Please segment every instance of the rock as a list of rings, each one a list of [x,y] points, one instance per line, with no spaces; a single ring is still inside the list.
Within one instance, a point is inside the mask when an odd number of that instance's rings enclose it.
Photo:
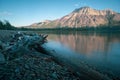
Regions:
[[[23,36],[23,33],[22,33],[18,31],[18,33],[14,35],[13,36],[14,39],[18,39],[19,37]]]
[[[1,40],[0,42],[0,50],[4,49],[3,48],[3,44]]]
[[[53,72],[52,75],[53,78],[57,79],[58,77],[56,72]]]
[[[29,67],[26,63],[24,67],[27,69],[31,68]]]
[[[25,54],[30,53],[30,52],[27,48],[20,46],[21,47],[14,46],[12,47],[8,50],[6,54],[7,60],[10,60],[18,58],[24,55]]]
[[[0,64],[5,63],[5,58],[3,54],[1,52],[0,54]]]
[[[0,46],[2,46],[2,42],[0,40]]]
[[[16,73],[20,72],[20,70],[18,66],[15,70]]]
[[[51,62],[52,60],[51,56],[50,58],[48,57],[46,57],[42,59],[46,60],[44,61]]]

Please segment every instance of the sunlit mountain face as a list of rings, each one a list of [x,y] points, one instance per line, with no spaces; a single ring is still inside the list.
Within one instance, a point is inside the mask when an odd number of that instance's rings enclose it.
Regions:
[[[50,20],[46,20],[42,22],[31,24],[33,25],[27,26],[30,28],[50,28],[65,27],[75,28],[84,27],[91,27],[106,26],[116,26],[120,25],[119,20],[120,22],[120,14],[116,12],[109,9],[102,10],[98,10],[88,7],[83,7],[76,9],[72,12],[69,14],[62,17],[62,18],[51,21]]]

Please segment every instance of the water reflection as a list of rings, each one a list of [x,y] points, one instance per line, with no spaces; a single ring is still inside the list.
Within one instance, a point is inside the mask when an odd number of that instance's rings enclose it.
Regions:
[[[55,34],[49,35],[49,39],[52,40],[58,41],[68,46],[74,50],[78,52],[83,53],[87,55],[91,54],[97,51],[97,52],[99,51],[105,53],[106,53],[110,50],[110,46],[109,45],[116,42],[120,42],[120,35],[118,34],[108,34],[110,33],[102,34],[95,34],[97,33],[85,34],[78,33],[74,34],[57,34],[57,35]]]
[[[77,32],[73,34],[49,34],[49,35],[48,39],[51,40],[57,41],[65,45],[71,49],[77,52],[78,53],[77,55],[78,57],[78,54],[85,56],[85,59],[84,60],[88,63],[95,66],[96,68],[101,70],[101,71],[106,73],[106,72],[110,74],[114,74],[113,73],[118,76],[120,76],[120,71],[119,66],[120,68],[120,61],[119,63],[120,59],[120,33],[113,33],[115,34],[111,33],[77,33]],[[78,62],[79,62],[79,58],[73,60],[73,63],[75,63],[79,65]],[[74,58],[76,57],[72,55],[72,57]],[[52,45],[57,45],[55,44],[54,44]],[[75,60],[77,61],[74,61]]]

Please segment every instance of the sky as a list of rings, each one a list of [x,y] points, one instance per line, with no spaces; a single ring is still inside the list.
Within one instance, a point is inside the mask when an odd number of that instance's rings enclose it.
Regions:
[[[46,20],[54,20],[62,17],[72,12],[74,9],[79,8],[84,6],[88,6],[92,8],[100,10],[107,9],[111,9],[117,12],[120,12],[120,0],[0,0],[0,20],[7,20],[13,25],[17,27],[21,26],[25,26],[29,25],[33,23],[40,22]]]

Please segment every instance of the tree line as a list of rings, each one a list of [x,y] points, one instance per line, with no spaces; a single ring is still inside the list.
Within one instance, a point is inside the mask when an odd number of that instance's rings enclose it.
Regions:
[[[0,29],[7,30],[13,30],[17,28],[13,26],[9,23],[10,22],[6,20],[4,21],[0,21]]]
[[[76,27],[71,28],[67,26],[65,27],[49,28],[32,28],[18,27],[20,28],[12,26],[9,22],[10,21],[4,20],[6,21],[0,21],[0,29],[5,30],[23,30],[28,31],[26,30],[30,31],[28,30],[33,31],[41,31],[52,32],[56,32],[69,31],[93,31],[97,32],[106,31],[120,31],[120,26],[116,25],[117,26],[105,26],[101,25],[103,26],[94,27],[90,27],[86,26],[87,27],[82,27],[74,28]]]

